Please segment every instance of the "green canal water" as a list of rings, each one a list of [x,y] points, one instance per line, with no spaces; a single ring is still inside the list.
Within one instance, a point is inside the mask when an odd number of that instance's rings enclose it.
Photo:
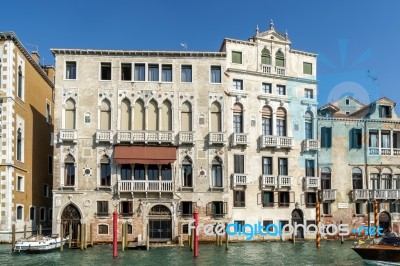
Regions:
[[[42,265],[46,266],[53,265],[94,265],[98,266],[103,265],[156,265],[160,266],[169,265],[194,265],[203,266],[216,265],[220,266],[225,265],[365,265],[362,260],[355,252],[350,249],[354,241],[347,241],[343,244],[338,241],[331,241],[327,242],[321,241],[321,248],[317,250],[314,242],[298,242],[294,244],[287,242],[240,243],[232,243],[227,251],[224,246],[220,247],[210,244],[201,244],[199,248],[199,257],[195,259],[187,246],[181,247],[176,246],[170,247],[159,247],[153,248],[148,251],[140,250],[118,250],[118,258],[112,258],[112,245],[96,245],[86,250],[75,250],[66,248],[62,253],[58,251],[42,254],[15,254],[11,253],[11,246],[6,244],[0,245],[0,265]]]

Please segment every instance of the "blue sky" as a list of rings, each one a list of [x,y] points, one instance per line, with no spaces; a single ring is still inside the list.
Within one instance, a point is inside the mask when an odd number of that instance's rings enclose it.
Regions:
[[[123,0],[73,0],[65,1],[43,0],[3,0],[0,22],[0,31],[14,31],[28,50],[36,50],[35,45],[39,46],[39,52],[45,64],[53,64],[54,60],[49,48],[127,49],[132,50],[182,50],[180,43],[188,43],[188,50],[203,51],[218,51],[224,37],[234,38],[246,40],[254,34],[256,25],[263,31],[268,29],[270,19],[273,19],[276,29],[281,32],[287,30],[292,43],[292,48],[318,53],[319,104],[324,104],[347,93],[364,102],[386,96],[400,104],[400,95],[398,91],[400,80],[400,18],[400,1],[346,1],[342,0],[330,1],[275,1],[256,0],[248,1],[204,0],[200,1],[162,0],[145,1]]]

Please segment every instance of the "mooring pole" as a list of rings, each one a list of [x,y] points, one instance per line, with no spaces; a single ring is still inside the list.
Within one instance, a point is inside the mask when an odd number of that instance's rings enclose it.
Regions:
[[[12,224],[12,250],[13,252],[15,248],[16,236],[16,225],[14,224]]]
[[[319,229],[320,217],[320,208],[319,199],[317,199],[316,204],[316,224]],[[316,239],[316,247],[319,248],[320,248],[321,235],[320,234],[319,230],[317,230]]]
[[[113,213],[113,257],[117,257],[118,256],[117,245],[117,241],[118,227],[117,229],[118,223],[118,214],[115,210]]]
[[[25,240],[26,236],[27,227],[25,223],[24,228],[24,238]]]
[[[228,248],[229,244],[229,238],[228,233],[226,227],[227,229],[228,223],[225,223],[225,247],[227,251],[229,247]]]
[[[39,236],[43,235],[42,234],[42,224],[39,224]]]
[[[90,227],[90,244],[92,248],[93,246],[93,225],[91,222]]]
[[[194,257],[198,257],[199,252],[198,239],[197,229],[198,225],[198,213],[196,210],[193,214],[195,222],[194,237]]]
[[[378,228],[379,222],[379,215],[378,217],[379,211],[378,202],[375,198],[374,203],[374,217],[375,227]]]
[[[122,251],[126,250],[125,249],[125,224],[122,224]]]
[[[150,246],[149,242],[150,244],[149,239],[150,234],[149,230],[150,232],[149,222],[147,225],[147,234],[146,245],[146,249],[149,250],[149,244]]]
[[[72,244],[72,223],[69,223],[69,242],[68,247],[71,248]]]
[[[60,249],[61,253],[63,251],[64,241],[64,226],[62,220],[61,223],[60,228],[61,226],[60,235],[60,241],[61,241],[60,245]]]

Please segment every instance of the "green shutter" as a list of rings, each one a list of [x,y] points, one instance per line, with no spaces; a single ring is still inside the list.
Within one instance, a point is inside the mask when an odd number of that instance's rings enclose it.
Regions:
[[[310,63],[303,62],[303,72],[304,74],[308,74],[311,75],[312,73],[312,64]]]
[[[242,64],[242,54],[243,53],[239,52],[232,51],[232,63]]]

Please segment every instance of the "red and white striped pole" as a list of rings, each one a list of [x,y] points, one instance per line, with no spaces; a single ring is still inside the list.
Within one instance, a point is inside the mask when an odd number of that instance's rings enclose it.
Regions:
[[[118,224],[118,214],[115,210],[113,213],[113,257],[117,257],[118,255],[117,244]]]
[[[199,252],[198,245],[198,236],[197,232],[198,222],[198,213],[196,210],[193,214],[195,222],[194,224],[195,226],[194,232],[194,236],[191,237],[194,237],[194,257],[198,257]]]

